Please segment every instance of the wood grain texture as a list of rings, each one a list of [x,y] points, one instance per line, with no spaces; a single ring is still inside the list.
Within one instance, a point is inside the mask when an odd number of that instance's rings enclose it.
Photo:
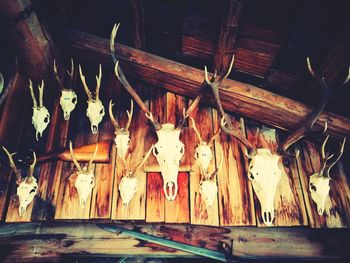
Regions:
[[[165,220],[165,196],[163,190],[163,181],[160,173],[154,173],[151,172],[147,173],[147,189],[146,212],[146,222],[150,223],[155,222],[164,222]]]
[[[190,156],[192,159],[192,169],[190,175],[190,206],[191,224],[206,225],[210,225],[219,226],[218,198],[214,201],[213,208],[208,211],[205,203],[199,192],[199,187],[201,180],[202,176],[199,167],[194,158],[194,154]],[[208,142],[214,132],[213,125],[213,119],[212,112],[211,108],[205,106],[201,104],[192,112],[191,117],[195,120],[197,129],[198,129],[202,137],[202,139]],[[192,121],[189,124],[190,130],[189,128],[190,137],[192,138],[191,142],[192,153],[194,153],[199,141],[193,129]],[[216,168],[215,161],[215,148],[213,144],[212,148],[213,158],[208,168],[209,172],[213,172]],[[216,175],[213,180],[217,180]]]
[[[349,184],[343,163],[346,160],[341,161],[331,169],[330,192],[329,197],[326,201],[325,213],[321,217],[317,212],[317,207],[315,203],[311,198],[311,195],[309,189],[309,179],[312,174],[319,171],[321,167],[321,163],[320,146],[308,141],[306,141],[301,144],[299,157],[297,158],[301,184],[304,195],[307,212],[311,227],[326,227],[333,228],[350,227],[350,193]]]
[[[283,164],[280,158],[279,165],[284,168],[282,171],[281,178],[277,186],[274,204],[275,212],[275,219],[273,223],[274,226],[304,226],[308,224],[305,205],[301,188],[297,166],[295,159],[288,162],[284,161]],[[254,146],[258,148],[267,148],[271,150],[271,152],[276,152],[278,145],[278,131],[263,125],[257,125],[250,122],[247,126],[247,137]],[[256,214],[258,226],[265,226],[262,220],[260,206],[260,204],[255,194],[254,195]]]
[[[255,225],[256,223],[255,219],[254,204],[252,193],[252,188],[247,177],[247,159],[245,155],[246,149],[233,137],[222,132],[215,140],[216,163],[220,163],[220,156],[218,155],[218,151],[223,150],[223,156],[225,157],[222,168],[218,174],[218,187],[219,209],[220,225],[225,226],[230,226]],[[232,124],[235,128],[244,130],[244,127],[237,116],[231,116],[231,120]],[[214,129],[218,129],[219,125],[219,118],[217,112],[214,110]]]
[[[312,108],[296,101],[270,92],[257,87],[229,79],[225,79],[222,83],[221,92],[221,97],[223,106],[226,110],[235,112],[245,117],[252,118],[272,126],[287,130],[293,130],[312,110]],[[182,64],[122,45],[118,43],[116,49],[121,65],[126,72],[137,79],[145,81],[151,84],[168,90],[177,94],[187,96],[193,99],[197,94],[198,88],[203,81],[203,70],[196,69]],[[87,60],[94,61],[98,60],[106,64],[111,65],[111,61],[108,40],[79,31],[67,30],[65,33],[64,38],[70,51]],[[324,112],[318,119],[315,128],[323,127],[325,121],[329,121],[329,133],[339,137],[350,135],[350,119],[328,112]],[[214,102],[211,96],[205,95],[202,100],[213,106]]]

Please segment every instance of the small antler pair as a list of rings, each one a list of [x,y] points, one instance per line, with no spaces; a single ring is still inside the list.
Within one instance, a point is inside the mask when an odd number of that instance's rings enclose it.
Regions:
[[[88,100],[94,100],[98,101],[99,99],[99,92],[101,84],[102,74],[102,67],[100,63],[99,66],[99,73],[100,74],[96,75],[96,84],[95,93],[93,94],[89,89],[87,85],[85,77],[83,73],[82,72],[81,66],[79,64],[79,72],[82,83],[85,91],[88,97]]]
[[[44,106],[43,103],[43,96],[44,86],[44,82],[42,79],[41,84],[42,85],[38,85],[39,95],[39,107],[38,107],[37,100],[36,100],[33,88],[33,84],[30,78],[29,81],[29,87],[31,95],[33,102],[33,106],[34,108],[40,108]]]

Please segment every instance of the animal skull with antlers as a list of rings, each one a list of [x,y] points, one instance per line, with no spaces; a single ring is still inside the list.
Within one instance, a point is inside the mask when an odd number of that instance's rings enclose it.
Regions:
[[[33,154],[33,161],[29,168],[28,175],[24,178],[22,180],[22,176],[20,171],[16,166],[14,162],[13,157],[16,153],[12,153],[12,155],[4,146],[2,147],[8,157],[10,166],[16,176],[17,192],[17,194],[19,198],[19,215],[22,216],[26,211],[27,206],[32,202],[37,192],[37,188],[38,186],[36,178],[33,175],[36,162],[36,155],[34,151]]]
[[[43,104],[44,81],[42,79],[41,85],[38,85],[39,95],[39,107],[37,104],[37,100],[36,100],[31,79],[29,79],[29,87],[31,94],[31,95],[33,102],[33,108],[32,123],[36,131],[36,139],[38,142],[38,136],[42,137],[42,134],[48,125],[50,121],[50,115],[47,109]]]
[[[317,211],[319,215],[323,214],[325,210],[325,204],[327,199],[329,195],[330,187],[329,183],[331,178],[330,173],[331,168],[339,161],[343,153],[345,145],[346,138],[344,138],[339,151],[337,155],[331,154],[326,154],[325,149],[328,140],[330,136],[327,135],[322,145],[321,150],[321,167],[319,171],[314,173],[310,176],[309,185],[309,189],[311,197],[317,206]],[[325,131],[327,128],[327,122],[326,124]]]
[[[92,163],[95,157],[98,150],[98,144],[96,144],[96,147],[92,157],[91,158],[87,166],[82,168],[81,167],[74,156],[74,154],[72,146],[72,142],[70,140],[70,151],[73,162],[78,170],[77,173],[77,177],[75,182],[75,186],[78,192],[80,206],[84,208],[86,206],[87,200],[87,199],[91,193],[91,192],[95,185],[95,177],[94,172],[91,168]]]
[[[87,102],[88,106],[86,113],[86,114],[90,121],[91,125],[91,130],[94,135],[98,132],[98,126],[101,121],[102,121],[103,117],[105,114],[105,109],[102,102],[99,98],[99,92],[101,84],[102,75],[102,71],[101,64],[99,66],[99,74],[96,78],[96,87],[94,95],[89,89],[86,83],[85,77],[82,72],[81,66],[79,64],[79,70],[80,76],[83,86],[88,98]]]
[[[152,151],[154,146],[152,145],[151,147],[144,157],[142,161],[133,168],[128,171],[126,161],[124,157],[122,159],[124,167],[123,172],[124,174],[120,182],[118,187],[122,201],[123,204],[126,208],[137,191],[138,187],[138,181],[136,175],[137,170],[142,167],[145,162],[146,162]]]
[[[128,151],[130,143],[130,135],[129,128],[131,123],[133,112],[133,102],[131,99],[131,104],[130,111],[126,111],[128,117],[128,121],[125,127],[123,128],[120,127],[113,114],[113,107],[114,105],[111,100],[109,104],[109,115],[112,123],[113,123],[115,131],[114,130],[115,136],[115,140],[114,140],[117,151],[118,157],[124,159]]]
[[[61,92],[60,103],[62,110],[64,114],[64,118],[65,120],[69,120],[71,112],[75,109],[77,102],[77,95],[73,89],[72,90],[73,85],[74,75],[74,63],[72,58],[71,61],[71,67],[70,72],[68,69],[67,71],[67,75],[68,73],[70,79],[68,88],[65,88],[60,78],[59,79],[56,62],[54,59],[54,70],[55,76],[61,88]]]
[[[187,112],[183,111],[183,118],[175,128],[175,124],[168,123],[160,125],[155,119],[152,114],[135,91],[128,81],[119,65],[119,61],[117,59],[114,48],[114,40],[120,24],[116,25],[115,24],[111,33],[110,44],[111,55],[115,64],[115,75],[138,105],[152,124],[156,132],[158,140],[153,149],[153,154],[156,158],[160,167],[161,172],[163,179],[163,188],[167,200],[172,201],[176,198],[178,187],[177,180],[180,162],[184,153],[184,145],[180,140],[180,134],[186,121],[186,120],[196,104],[200,101],[196,99],[188,109]]]

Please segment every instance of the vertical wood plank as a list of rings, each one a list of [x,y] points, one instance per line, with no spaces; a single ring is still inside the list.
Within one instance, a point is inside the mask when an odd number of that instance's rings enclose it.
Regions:
[[[305,206],[302,193],[296,161],[292,160],[288,161],[281,158],[280,163],[281,167],[283,167],[281,178],[278,184],[274,202],[275,214],[275,219],[272,226],[304,226],[308,224]],[[250,142],[257,148],[269,148],[272,152],[276,152],[278,145],[278,133],[276,130],[263,125],[257,125],[250,122],[247,126],[247,135]],[[260,206],[260,204],[255,194],[254,195],[257,221],[259,226],[265,226],[262,220]]]
[[[317,208],[316,203],[312,200],[309,188],[309,179],[312,174],[320,170],[321,164],[320,145],[317,145],[308,141],[304,141],[299,146],[300,153],[297,160],[301,183],[304,195],[307,212],[311,228],[312,227],[327,227],[331,228],[350,227],[350,195],[349,182],[346,175],[343,163],[345,161],[340,161],[337,165],[333,167],[331,171],[330,190],[329,197],[326,201],[326,205],[324,214],[320,216],[317,212]]]
[[[193,126],[191,121],[188,126],[190,127],[189,132],[191,139],[192,144],[191,146],[193,155],[189,156],[192,158],[192,170],[190,174],[190,189],[191,219],[191,224],[206,225],[210,225],[219,226],[218,197],[214,202],[212,210],[208,211],[199,191],[199,185],[202,177],[200,171],[199,167],[194,159],[194,155],[195,149],[198,145],[199,141],[196,134],[192,127]],[[214,133],[213,126],[213,119],[212,112],[211,108],[204,106],[200,104],[197,109],[192,112],[191,117],[195,120],[197,128],[201,135],[203,140],[208,141]],[[209,172],[213,172],[215,169],[215,147],[213,144],[212,148],[213,156],[208,168]],[[213,179],[217,182],[217,176]]]
[[[249,226],[256,225],[254,209],[254,203],[252,193],[252,188],[247,177],[247,159],[245,155],[246,148],[235,138],[222,132],[215,140],[216,158],[216,163],[220,163],[218,149],[222,147],[224,159],[223,165],[218,174],[218,185],[219,205],[220,225],[225,226]],[[244,129],[244,127],[238,118],[234,116],[231,116],[232,125],[237,129]],[[220,120],[216,111],[214,111],[214,129],[218,129]]]
[[[146,222],[164,222],[165,220],[165,198],[163,190],[163,181],[160,173],[153,173],[151,172],[147,174],[147,190],[146,213]]]

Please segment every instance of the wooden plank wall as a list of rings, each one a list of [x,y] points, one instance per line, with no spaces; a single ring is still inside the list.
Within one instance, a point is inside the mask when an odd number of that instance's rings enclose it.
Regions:
[[[207,210],[199,192],[200,171],[193,157],[198,140],[192,128],[192,123],[188,121],[179,139],[185,144],[185,154],[181,162],[178,178],[179,191],[176,200],[171,202],[164,197],[163,188],[163,180],[155,159],[152,154],[145,167],[137,172],[138,190],[128,207],[123,207],[119,193],[118,186],[122,176],[121,161],[117,158],[115,146],[111,149],[111,163],[94,165],[95,177],[95,186],[85,208],[80,208],[77,192],[74,185],[76,168],[70,162],[52,161],[37,167],[35,173],[39,183],[38,194],[25,215],[20,218],[18,214],[18,204],[15,184],[6,165],[0,164],[1,175],[0,210],[3,219],[7,222],[18,222],[63,220],[67,221],[76,220],[85,221],[89,220],[109,222],[113,221],[134,220],[147,222],[186,223],[197,225],[230,226],[264,226],[261,217],[259,203],[247,175],[248,160],[245,154],[245,148],[232,137],[222,133],[216,139],[213,146],[214,157],[208,170],[213,171],[220,162],[221,148],[224,155],[223,165],[216,178],[218,189],[218,194],[211,212]],[[309,195],[308,188],[308,176],[320,166],[319,146],[306,141],[296,146],[301,153],[298,159],[289,161],[283,160],[284,171],[276,193],[274,226],[346,227],[350,226],[350,192],[347,177],[349,171],[345,169],[342,160],[333,169],[332,174],[330,199],[328,203],[327,215],[319,216]],[[108,115],[108,103],[111,98],[115,103],[114,112],[122,127],[126,121],[126,111],[130,106],[130,98],[111,73],[106,71],[102,77],[101,97],[105,106],[106,114],[99,127],[99,132],[96,136],[91,134],[89,121],[86,116],[86,95],[83,90],[80,79],[76,80],[75,90],[78,94],[78,105],[69,122],[63,121],[62,113],[57,99],[51,98],[52,104],[51,124],[41,141],[33,146],[36,151],[46,152],[59,149],[68,145],[69,139],[77,146],[101,140],[112,140],[115,132]],[[17,105],[31,108],[29,91],[18,87],[25,85],[25,78],[18,77],[13,84],[18,86],[9,97],[1,116],[0,133],[1,142],[14,151],[19,144],[29,144],[33,131],[22,135],[20,140],[13,134],[20,135],[25,127],[31,127],[30,118]],[[181,117],[182,109],[191,103],[182,97],[141,83],[136,85],[140,94],[160,123],[177,123]],[[146,117],[135,104],[134,114],[130,128],[132,141],[128,161],[130,167],[135,166],[156,141],[156,134],[147,123]],[[279,143],[280,131],[249,120],[245,120],[235,115],[231,115],[232,122],[256,147],[267,147],[274,151]],[[219,127],[217,112],[201,103],[192,113],[204,140],[208,140]],[[94,77],[97,71],[96,65],[83,65],[88,84],[93,90],[95,86]],[[18,132],[10,134],[7,126]],[[15,99],[24,103],[14,104]],[[12,111],[13,115],[5,114]]]

